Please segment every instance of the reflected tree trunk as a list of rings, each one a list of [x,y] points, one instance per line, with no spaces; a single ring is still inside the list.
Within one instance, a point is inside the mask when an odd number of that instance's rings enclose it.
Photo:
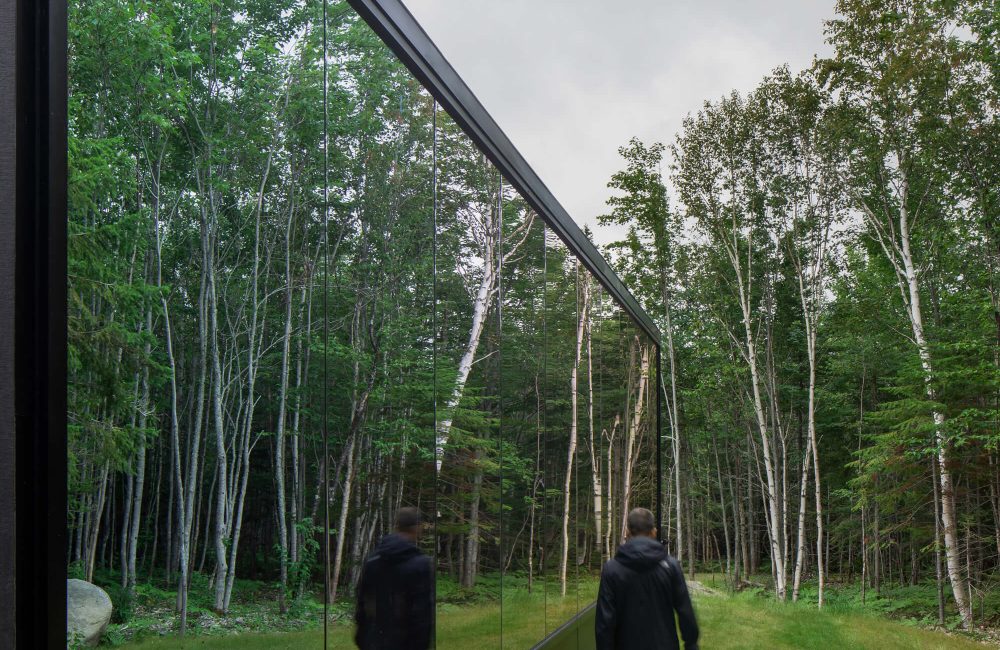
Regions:
[[[579,370],[585,333],[589,316],[590,300],[590,285],[589,278],[582,278],[580,266],[578,261],[576,270],[577,286],[577,306],[578,312],[575,354],[570,379],[571,420],[567,453],[567,462],[563,487],[562,538],[560,569],[561,594],[565,597],[567,590],[567,575],[569,548],[569,525],[571,498],[571,487],[578,440],[578,399],[579,395],[578,386]]]

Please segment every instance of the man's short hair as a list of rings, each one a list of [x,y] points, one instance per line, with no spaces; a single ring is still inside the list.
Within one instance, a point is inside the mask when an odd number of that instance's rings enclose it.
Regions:
[[[407,531],[417,527],[422,523],[422,517],[419,509],[412,507],[403,507],[397,511],[395,519],[395,526],[397,531]]]
[[[655,522],[653,513],[648,509],[639,507],[631,510],[628,515],[627,520],[627,527],[630,535],[648,535],[655,529]]]

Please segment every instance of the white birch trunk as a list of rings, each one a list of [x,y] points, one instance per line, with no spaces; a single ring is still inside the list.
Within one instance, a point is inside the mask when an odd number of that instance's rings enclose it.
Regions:
[[[566,595],[569,542],[569,519],[571,498],[570,493],[578,436],[578,376],[585,331],[587,323],[590,298],[589,282],[584,278],[582,293],[582,304],[580,308],[577,326],[575,355],[570,380],[571,402],[571,423],[567,455],[567,463],[564,482],[564,497],[562,523],[562,544],[560,564],[560,580],[562,597]],[[578,282],[580,277],[579,264],[577,270]]]
[[[816,398],[815,394],[816,382],[816,338],[815,325],[809,331],[810,343],[810,366],[808,420],[809,435],[812,451],[814,486],[815,512],[817,535],[816,543],[817,549],[816,561],[817,565],[818,593],[818,607],[822,608],[824,601],[826,562],[827,558],[823,547],[824,531],[821,479],[818,443],[816,431],[815,410]]]
[[[161,291],[161,305],[164,321],[164,334],[170,382],[170,424],[171,446],[173,452],[172,463],[173,472],[171,482],[176,491],[178,528],[182,533],[179,537],[179,569],[177,607],[179,614],[179,635],[183,637],[186,630],[187,608],[187,594],[189,574],[189,554],[188,550],[189,528],[186,515],[189,510],[182,474],[178,411],[178,398],[176,360],[173,349],[173,340],[170,313],[166,297]],[[157,286],[162,288],[162,244],[159,229],[158,209],[159,201],[155,202],[153,209],[157,273]],[[159,183],[157,173],[154,182],[158,192]],[[168,553],[167,561],[168,567],[171,559]],[[203,319],[199,319],[203,331]],[[198,432],[192,432],[196,437]],[[202,365],[204,369],[204,356]]]
[[[279,609],[283,614],[286,610],[286,594],[288,579],[289,539],[286,517],[284,439],[289,377],[289,361],[291,349],[292,315],[293,296],[291,266],[291,241],[294,210],[294,201],[290,199],[285,237],[285,287],[286,291],[284,331],[282,337],[282,353],[279,384],[278,412],[275,435],[275,462],[276,508],[278,522],[279,544],[279,578],[281,589],[279,596]],[[258,220],[261,213],[258,209]]]
[[[911,228],[908,204],[908,180],[904,173],[899,183],[898,210],[898,231],[881,219],[861,197],[854,197],[874,231],[883,250],[895,271],[903,302],[907,309],[913,335],[924,376],[925,392],[931,402],[936,401],[937,395],[933,384],[934,368],[923,324],[918,274],[911,250]],[[936,409],[933,413],[937,451],[941,505],[940,519],[945,545],[946,566],[956,604],[963,621],[963,627],[968,628],[972,615],[966,576],[962,575],[953,479],[948,463],[950,448],[944,436],[945,415]],[[903,156],[897,156],[897,161],[903,161]]]
[[[673,477],[674,481],[676,528],[676,550],[678,562],[683,566],[683,549],[682,502],[681,477],[681,453],[679,423],[679,414],[677,405],[676,384],[676,370],[675,353],[672,332],[672,322],[667,281],[664,273],[663,284],[663,295],[666,337],[670,377],[670,400],[668,404],[668,417],[671,430],[671,443],[673,459]]]
[[[941,492],[941,520],[945,545],[947,568],[956,603],[963,620],[963,626],[968,628],[972,616],[971,605],[968,599],[967,577],[961,572],[954,489],[951,471],[948,465],[949,447],[944,438],[945,415],[936,409],[932,414],[935,427],[935,438],[938,448],[939,477]],[[918,279],[910,248],[910,236],[904,183],[904,198],[899,211],[899,225],[902,262],[909,294],[909,310],[913,334],[924,373],[926,395],[931,402],[936,401],[936,391],[933,385],[934,371],[927,341],[925,336],[921,310]]]
[[[754,410],[761,438],[767,492],[765,498],[769,513],[768,521],[771,556],[775,578],[775,590],[780,601],[785,599],[785,587],[787,583],[782,541],[784,534],[780,523],[782,507],[779,502],[778,483],[773,461],[774,457],[771,445],[771,433],[767,418],[760,387],[761,379],[757,363],[757,353],[748,287],[743,276],[743,267],[735,241],[727,250],[737,278],[739,296],[745,335],[745,354],[750,370]]]
[[[453,421],[455,411],[460,403],[463,395],[465,386],[472,368],[486,322],[486,318],[495,290],[497,280],[494,271],[493,247],[491,243],[486,248],[488,254],[484,261],[484,271],[473,302],[473,319],[465,349],[459,363],[458,372],[452,392],[445,406],[444,416],[437,430],[435,446],[436,468],[438,475],[440,473]]]
[[[607,558],[603,542],[603,495],[601,469],[602,458],[599,454],[599,443],[595,435],[594,414],[593,361],[592,340],[593,336],[592,325],[589,320],[586,331],[588,372],[588,404],[589,446],[593,491],[593,500],[595,535],[594,543],[601,555],[601,561],[602,567]]]
[[[217,566],[214,593],[215,610],[224,614],[225,585],[228,568],[226,545],[228,514],[228,461],[223,409],[221,355],[218,330],[218,300],[217,296],[213,246],[214,246],[214,232],[207,237],[206,245],[209,247],[207,256],[209,333],[211,373],[211,405],[217,455],[216,466],[217,483],[214,542]]]
[[[818,239],[810,242],[808,274],[804,269],[802,262],[793,244],[792,257],[796,269],[806,337],[809,374],[807,426],[814,481],[815,512],[817,537],[816,550],[818,589],[818,607],[822,608],[824,601],[825,579],[825,557],[823,546],[824,533],[821,477],[815,413],[816,409],[816,383],[817,365],[816,352],[819,317],[822,308],[830,224],[832,219],[829,214],[820,213],[820,218],[825,220],[819,225]]]
[[[797,602],[799,594],[805,554],[805,526],[809,471],[812,458],[812,439],[807,437],[806,449],[803,455],[801,466],[800,479],[796,558],[793,581],[792,596],[793,602]]]
[[[636,400],[626,437],[626,445],[621,499],[622,505],[622,518],[621,541],[624,541],[627,531],[627,517],[630,505],[632,482],[632,473],[635,461],[635,443],[644,413],[646,386],[649,378],[650,360],[649,347],[637,341],[637,345],[641,348],[639,374]]]
[[[486,211],[481,222],[477,223],[473,229],[481,238],[479,242],[482,261],[483,275],[476,290],[472,305],[473,319],[465,349],[459,363],[458,371],[452,392],[446,404],[441,422],[437,427],[435,444],[436,472],[440,474],[455,412],[461,402],[465,387],[474,362],[491,304],[497,292],[499,281],[498,270],[505,260],[512,258],[530,235],[534,220],[534,212],[529,212],[522,223],[506,238],[512,243],[501,254],[500,247],[502,236],[500,226],[500,216],[491,208]]]
[[[614,505],[615,501],[613,477],[613,465],[614,445],[617,434],[617,430],[620,423],[620,415],[616,414],[610,433],[604,432],[608,440],[607,454],[606,477],[605,483],[607,496],[605,502],[607,504],[606,513],[604,548],[604,555],[609,558],[612,557],[613,550],[612,543],[613,537]]]
[[[334,557],[334,563],[329,590],[331,602],[336,602],[337,589],[341,571],[344,545],[346,537],[345,533],[354,479],[356,437],[352,434],[349,444],[346,462],[346,473],[343,486],[341,507],[338,520],[337,531],[337,538]]]

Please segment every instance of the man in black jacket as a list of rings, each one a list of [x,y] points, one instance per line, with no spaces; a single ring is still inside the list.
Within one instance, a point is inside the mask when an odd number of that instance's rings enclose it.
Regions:
[[[415,508],[401,508],[395,517],[396,532],[383,538],[365,563],[358,586],[355,619],[356,625],[355,644],[363,650],[426,650],[430,645],[433,622],[432,569],[430,559],[416,547],[422,526],[420,512]]]
[[[675,619],[676,614],[686,650],[696,650],[699,631],[688,590],[679,564],[656,539],[656,531],[653,514],[645,508],[635,508],[629,514],[627,520],[629,539],[619,548],[615,557],[607,562],[602,572],[596,611],[596,638],[598,650],[679,650]]]

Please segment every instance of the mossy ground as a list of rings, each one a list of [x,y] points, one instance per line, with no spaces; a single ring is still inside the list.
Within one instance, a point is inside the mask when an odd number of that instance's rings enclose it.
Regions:
[[[886,598],[874,599],[868,594],[863,607],[854,589],[831,589],[827,607],[817,611],[813,592],[805,589],[800,603],[777,603],[760,589],[728,595],[715,575],[697,575],[706,587],[716,586],[715,593],[695,595],[695,604],[702,630],[701,648],[714,649],[905,649],[952,650],[984,648],[983,641],[966,635],[927,628],[927,621],[886,604]],[[499,621],[503,623],[503,648],[528,648],[568,618],[579,607],[595,599],[597,583],[593,577],[582,580],[578,591],[565,597],[537,582],[530,594],[525,584],[509,577],[504,580],[504,598],[499,598],[499,581],[483,580],[475,592],[459,590],[452,582],[439,583],[438,648],[474,649],[500,646],[501,637]],[[120,647],[148,650],[171,649],[240,650],[310,648],[322,648],[324,635],[318,628],[321,609],[313,600],[301,604],[295,625],[285,622],[282,632],[265,632],[278,616],[264,586],[255,591],[247,585],[245,595],[260,600],[226,618],[242,620],[242,628],[212,622],[213,614],[198,608],[192,620],[194,628],[183,641],[167,631],[169,625],[145,626],[124,638],[127,628],[137,623],[114,626],[107,642]],[[336,621],[329,629],[328,648],[353,648],[349,606],[345,603],[333,609]],[[898,595],[887,602],[905,602],[925,608],[928,588],[916,587],[905,597]],[[139,604],[137,614],[147,615],[145,605]]]

